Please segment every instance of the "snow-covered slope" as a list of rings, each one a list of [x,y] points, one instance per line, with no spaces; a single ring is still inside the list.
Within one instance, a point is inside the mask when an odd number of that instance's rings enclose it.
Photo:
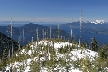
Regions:
[[[85,48],[79,47],[77,45],[67,42],[58,42],[50,41],[42,40],[44,41],[34,42],[32,43],[27,45],[27,46],[29,49],[26,48],[21,50],[20,52],[16,54],[16,58],[22,55],[25,57],[21,58],[23,60],[17,61],[15,61],[6,66],[6,70],[8,70],[12,69],[17,72],[22,70],[23,72],[27,72],[31,71],[33,72],[33,71],[37,72],[41,71],[40,72],[67,72],[68,69],[68,72],[82,72],[85,66],[82,63],[78,65],[74,62],[78,63],[81,62],[79,61],[84,62],[80,60],[84,59],[82,60],[89,60],[91,62],[96,61],[94,60],[98,57],[98,53]]]

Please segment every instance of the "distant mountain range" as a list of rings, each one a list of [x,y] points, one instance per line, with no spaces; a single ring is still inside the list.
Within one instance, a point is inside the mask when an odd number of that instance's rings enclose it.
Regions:
[[[89,22],[82,22],[82,31],[91,32],[92,33],[103,34],[108,35],[108,23],[102,23],[104,24],[99,23],[97,24]],[[73,29],[79,29],[80,27],[80,23],[78,22],[74,22],[72,23],[62,24],[61,27],[64,28],[62,27],[66,28],[66,27],[70,28],[71,25]]]
[[[59,24],[68,23],[66,22],[47,22],[39,21],[41,22],[31,21],[12,21],[13,24],[25,24],[29,23],[40,24]],[[0,21],[0,24],[10,24],[10,21]]]
[[[13,27],[13,37],[12,38],[16,41],[18,42],[18,41],[19,36],[21,41],[20,42],[22,45],[28,44],[26,43],[31,42],[32,37],[33,37],[35,41],[36,39],[36,29],[38,28],[39,33],[38,31],[39,35],[39,39],[42,39],[43,37],[43,29],[44,31],[44,36],[47,38],[51,37],[50,36],[49,32],[50,34],[50,28],[47,26],[40,25],[31,23],[27,24],[26,24],[22,26],[18,27]],[[8,36],[10,36],[9,29],[10,31],[9,26],[0,26],[0,31]],[[58,29],[52,26],[51,30],[52,32],[51,31],[52,35],[51,33],[52,38],[57,38],[58,36]],[[65,32],[67,31],[61,30],[60,31],[60,38],[62,36],[63,39],[64,37],[67,38],[69,37],[69,33]],[[24,31],[24,39],[23,36],[23,29]]]
[[[27,44],[29,41],[30,43],[33,36],[34,40],[36,40],[36,30],[38,27],[39,31],[39,38],[42,39],[43,37],[43,29],[44,31],[44,35],[46,34],[45,38],[46,37],[50,38],[49,37],[50,33],[50,25],[52,28],[52,36],[53,38],[57,38],[58,36],[58,31],[57,27],[58,29],[58,24],[38,24],[30,23],[26,23],[24,24],[23,22],[23,25],[18,24],[20,25],[18,26],[13,26],[13,39],[18,42],[19,36],[20,38],[20,43],[23,45]],[[97,24],[89,22],[83,21],[82,24],[82,36],[85,37],[81,39],[84,41],[88,40],[87,41],[92,37],[95,36],[93,37],[97,36],[95,37],[98,38],[99,41],[101,37],[102,38],[103,36],[94,35],[95,34],[108,35],[108,23],[103,22],[105,23],[103,24]],[[80,26],[80,22],[78,21],[79,22],[67,23],[60,24],[60,37],[64,38],[69,39],[70,35],[70,26],[72,26],[73,36],[77,38],[77,42],[79,38]],[[8,36],[10,36],[9,31],[8,33],[9,29],[9,26],[5,25],[6,26],[1,25],[3,26],[0,26],[0,31]],[[23,37],[23,28],[24,30],[24,40]],[[105,40],[103,38],[102,44]],[[106,40],[105,36],[104,37]],[[107,43],[108,43],[108,42],[104,42]],[[15,25],[14,23],[13,25]],[[87,37],[89,38],[86,38]]]
[[[71,22],[47,22],[39,21],[41,22],[31,21],[12,21],[13,25],[16,24],[24,24],[22,25],[30,23],[39,24],[43,25],[45,24],[49,25],[47,24],[66,24]],[[106,22],[103,20],[96,20],[94,21],[83,21],[81,22],[86,23],[99,24],[108,24],[108,22]],[[0,25],[6,24],[10,24],[10,21],[0,21]],[[80,21],[75,21],[78,22]],[[74,21],[74,23],[75,23],[75,22]]]

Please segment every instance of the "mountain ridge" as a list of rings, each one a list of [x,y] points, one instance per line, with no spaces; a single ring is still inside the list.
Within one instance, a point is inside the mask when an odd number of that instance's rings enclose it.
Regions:
[[[27,24],[26,24],[22,26],[18,27],[13,27],[13,39],[18,42],[18,38],[20,37],[21,38],[20,41],[21,39],[20,43],[23,45],[27,44],[30,40],[31,41],[32,37],[33,37],[35,41],[36,39],[36,30],[38,27],[39,38],[42,39],[43,37],[43,29],[44,31],[44,36],[48,38],[50,37],[49,34],[50,36],[49,32],[50,34],[50,28],[47,26],[40,25],[31,23]],[[11,26],[0,26],[0,31],[7,35],[8,36],[10,36],[9,31],[9,27]],[[58,37],[58,31],[57,27],[56,29],[52,27],[51,32],[52,30],[52,35],[51,35],[54,39],[54,37]],[[60,29],[60,33],[61,31],[60,36],[64,36],[65,38],[69,37],[69,34],[65,31]],[[23,29],[24,31],[24,35],[23,34]],[[23,39],[23,35],[24,37],[24,39]],[[23,40],[25,41],[23,43]],[[7,31],[9,32],[6,32]]]
[[[12,54],[12,41],[13,43],[13,51],[14,53],[18,50],[19,46],[19,44],[13,40],[9,37],[8,37],[4,34],[0,32],[0,59],[4,56],[2,55],[5,50],[6,52],[6,57],[7,57],[9,53],[9,49],[11,54],[10,55],[11,57]],[[22,46],[21,45],[21,47],[22,47]]]

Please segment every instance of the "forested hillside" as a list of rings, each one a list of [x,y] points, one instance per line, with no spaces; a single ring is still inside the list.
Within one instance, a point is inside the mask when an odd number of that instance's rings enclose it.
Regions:
[[[43,39],[45,40],[37,41],[33,41],[32,39],[32,42],[28,44],[18,51],[16,53],[13,58],[10,59],[6,61],[7,63],[6,69],[7,71],[11,70],[15,71],[32,72],[77,72],[75,71],[80,72],[99,72],[99,71],[103,72],[107,72],[108,70],[108,46],[104,45],[100,47],[99,48],[98,46],[99,50],[93,51],[92,47],[91,49],[86,48],[85,44],[81,44],[81,46],[79,46],[77,42],[68,42],[64,40],[60,39]]]

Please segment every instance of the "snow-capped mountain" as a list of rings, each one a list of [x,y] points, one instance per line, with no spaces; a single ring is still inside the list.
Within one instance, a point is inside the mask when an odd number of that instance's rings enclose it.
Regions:
[[[99,24],[104,24],[105,23],[104,20],[96,20],[93,22],[90,23]]]

